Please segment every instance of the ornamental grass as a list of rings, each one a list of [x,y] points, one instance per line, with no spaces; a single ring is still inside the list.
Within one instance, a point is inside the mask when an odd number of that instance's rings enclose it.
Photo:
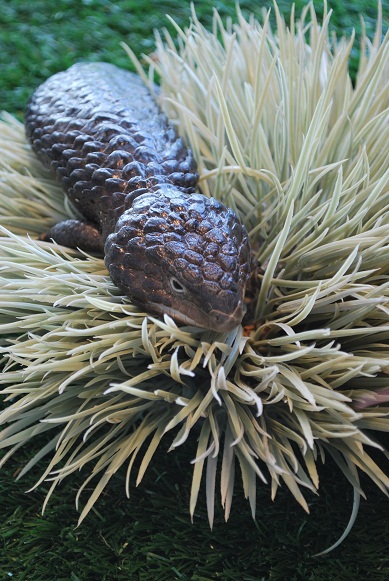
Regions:
[[[47,480],[51,485],[45,502],[62,479],[81,469],[86,478],[75,499],[82,500],[81,523],[118,470],[125,471],[127,496],[132,482],[139,484],[162,439],[168,440],[171,451],[197,441],[189,506],[192,518],[200,492],[205,491],[209,521],[213,524],[215,499],[223,505],[226,520],[231,512],[235,478],[240,478],[254,518],[257,486],[266,486],[273,500],[280,486],[287,487],[300,505],[308,511],[307,497],[319,489],[317,466],[330,455],[355,489],[353,521],[362,491],[358,474],[365,472],[385,494],[389,484],[379,432],[389,432],[389,35],[383,36],[380,10],[372,42],[362,32],[359,65],[355,81],[349,77],[348,62],[354,39],[337,39],[328,32],[330,12],[319,23],[312,5],[308,5],[297,20],[293,15],[287,25],[275,5],[276,27],[272,31],[268,13],[246,19],[238,9],[235,21],[223,22],[215,10],[212,31],[205,30],[193,12],[190,26],[184,30],[175,25],[176,39],[164,31],[157,33],[155,54],[146,58],[144,69],[127,46],[126,51],[153,92],[156,77],[162,86],[156,97],[194,152],[200,169],[200,189],[207,195],[217,197],[237,212],[247,228],[258,265],[258,288],[250,306],[248,325],[223,334],[177,324],[167,316],[158,319],[132,305],[111,282],[101,257],[37,240],[38,235],[55,223],[75,214],[54,180],[40,164],[25,141],[23,125],[5,113],[0,128],[0,314],[3,410],[0,415],[2,464],[21,447],[43,434],[42,446],[19,474],[19,478],[38,464],[45,467],[35,486]],[[376,464],[377,450],[382,450],[383,463]]]

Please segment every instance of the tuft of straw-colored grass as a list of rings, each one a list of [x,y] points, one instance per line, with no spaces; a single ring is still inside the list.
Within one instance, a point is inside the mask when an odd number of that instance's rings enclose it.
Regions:
[[[313,6],[309,4],[300,17],[286,25],[275,6],[278,27],[272,32],[268,16],[244,18],[238,8],[236,22],[223,23],[215,10],[212,32],[204,29],[193,12],[190,28],[183,30],[176,25],[176,40],[165,31],[157,35],[156,55],[148,59],[148,73],[135,63],[152,91],[155,72],[162,78],[159,101],[195,153],[200,168],[202,192],[220,199],[240,215],[248,230],[259,265],[260,287],[254,303],[255,325],[247,337],[241,327],[225,335],[177,325],[167,316],[159,320],[135,308],[110,281],[101,258],[35,240],[47,227],[73,212],[50,176],[40,166],[25,141],[22,125],[7,115],[0,126],[0,279],[0,347],[4,368],[0,380],[7,405],[1,413],[0,448],[9,448],[1,463],[36,436],[48,431],[50,439],[25,467],[19,478],[45,456],[48,465],[38,482],[52,481],[48,497],[63,478],[88,465],[90,473],[76,498],[93,481],[93,491],[80,514],[81,523],[115,473],[125,467],[127,495],[135,459],[139,456],[136,479],[139,484],[162,438],[169,438],[171,452],[193,437],[197,442],[189,510],[193,517],[202,481],[205,485],[209,522],[213,523],[216,488],[228,520],[237,467],[254,517],[257,485],[269,485],[273,500],[280,485],[287,486],[297,501],[308,511],[304,494],[318,491],[317,463],[330,455],[354,487],[356,501],[362,493],[358,471],[363,471],[387,494],[389,478],[370,456],[371,448],[382,449],[375,432],[389,432],[389,65],[389,35],[383,36],[380,11],[374,40],[361,39],[361,61],[354,86],[348,73],[348,60],[355,38],[336,40],[328,32],[330,12],[318,23]]]

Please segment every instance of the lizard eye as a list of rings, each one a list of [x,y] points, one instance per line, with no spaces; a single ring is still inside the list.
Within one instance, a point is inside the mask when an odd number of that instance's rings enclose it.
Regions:
[[[175,292],[182,293],[184,293],[186,289],[185,288],[178,280],[177,278],[173,277],[171,277],[170,280],[170,284],[172,288]]]

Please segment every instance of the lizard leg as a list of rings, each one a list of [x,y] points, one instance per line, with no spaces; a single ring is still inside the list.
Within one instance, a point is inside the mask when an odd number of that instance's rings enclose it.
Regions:
[[[45,241],[53,241],[59,244],[73,248],[78,248],[87,252],[103,253],[103,244],[101,238],[101,234],[93,224],[73,219],[69,219],[58,223],[49,230],[39,236],[39,239]]]

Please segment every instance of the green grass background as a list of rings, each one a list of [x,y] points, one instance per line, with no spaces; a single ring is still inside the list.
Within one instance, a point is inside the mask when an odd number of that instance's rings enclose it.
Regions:
[[[287,491],[282,491],[272,503],[267,486],[259,486],[256,522],[251,519],[249,507],[238,484],[229,523],[224,523],[222,511],[217,512],[213,531],[209,530],[204,499],[200,503],[192,525],[188,512],[193,450],[189,447],[168,455],[161,449],[139,489],[132,487],[130,500],[125,498],[122,472],[115,478],[94,510],[80,528],[75,528],[78,514],[74,506],[75,494],[85,475],[71,476],[53,495],[45,515],[41,516],[41,508],[48,485],[26,495],[40,471],[15,483],[14,477],[34,451],[31,447],[22,450],[0,472],[0,579],[37,581],[54,580],[117,580],[165,581],[178,580],[206,581],[213,580],[265,581],[319,581],[371,579],[377,581],[389,580],[389,525],[387,500],[368,480],[362,480],[369,500],[363,501],[357,521],[347,540],[328,557],[312,558],[313,554],[329,546],[341,535],[350,515],[352,500],[352,489],[330,462],[321,468],[321,493],[319,497],[308,495],[311,514],[307,516]],[[172,30],[164,14],[169,13],[183,27],[189,22],[190,6],[188,1],[100,0],[0,0],[0,107],[21,117],[28,97],[41,80],[79,60],[104,60],[128,67],[128,60],[119,42],[126,41],[138,55],[151,52],[154,46],[153,29],[165,26]],[[338,34],[350,33],[353,27],[360,31],[359,15],[364,16],[369,36],[373,34],[376,16],[376,4],[370,0],[328,1],[334,12],[331,28]],[[235,14],[234,1],[197,1],[197,14],[205,25],[210,24],[214,5],[224,17]],[[271,2],[241,1],[243,12],[257,11],[260,6],[271,6]],[[290,12],[291,2],[280,0],[279,6],[286,18]],[[389,18],[389,3],[385,0],[383,6],[386,28]],[[359,51],[355,48],[350,65],[355,72]],[[314,2],[318,15],[322,12],[323,2]],[[296,9],[297,15],[305,3],[297,0]]]

